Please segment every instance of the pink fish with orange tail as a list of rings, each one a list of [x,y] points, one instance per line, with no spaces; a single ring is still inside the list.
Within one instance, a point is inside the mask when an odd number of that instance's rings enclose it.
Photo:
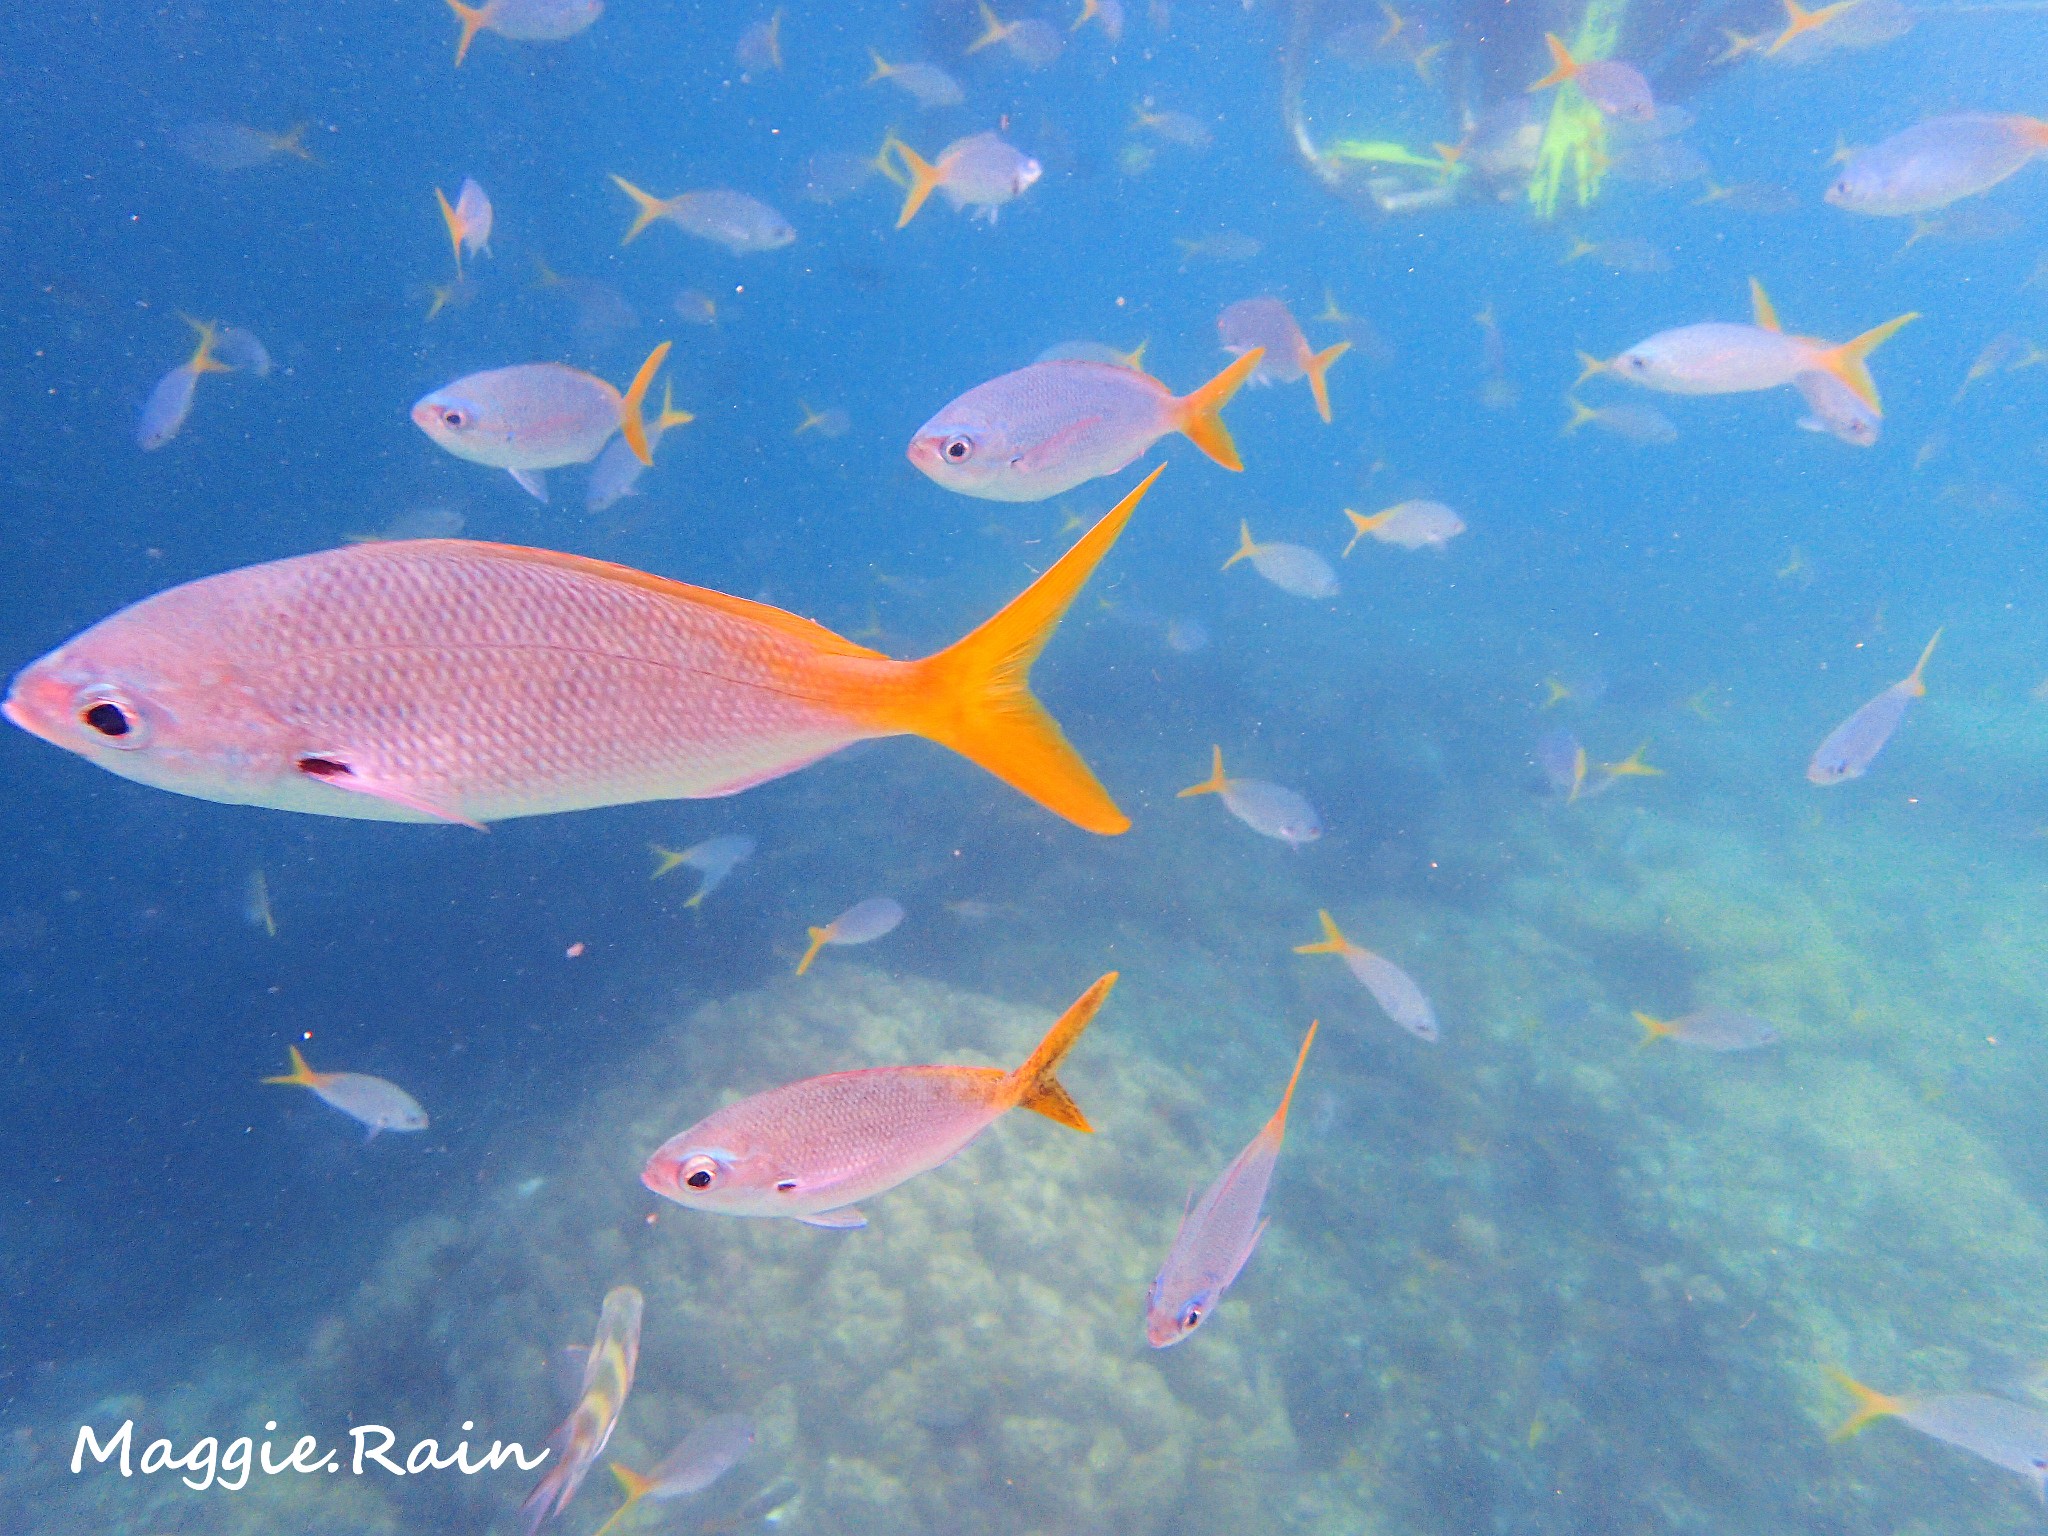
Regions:
[[[587,1355],[579,1400],[571,1413],[555,1431],[548,1442],[555,1455],[554,1464],[525,1500],[520,1511],[526,1536],[531,1536],[553,1515],[559,1515],[571,1501],[608,1443],[632,1386],[636,1369],[644,1306],[643,1294],[634,1286],[622,1285],[609,1292],[603,1302],[597,1332]]]
[[[588,29],[603,10],[603,0],[488,0],[481,6],[466,5],[462,0],[446,0],[461,26],[454,64],[460,68],[478,31],[490,31],[513,41],[561,41]]]
[[[1054,1074],[1115,985],[1117,972],[1100,977],[1056,1021],[1027,1060],[1013,1071],[961,1066],[900,1066],[843,1072],[799,1081],[738,1101],[668,1140],[649,1158],[641,1179],[652,1192],[686,1207],[745,1217],[784,1217],[822,1228],[851,1229],[867,1225],[855,1203],[887,1191],[949,1160],[1011,1109],[1024,1107],[1083,1133],[1093,1129]]]
[[[1333,420],[1326,379],[1329,367],[1352,348],[1350,341],[1341,341],[1318,353],[1312,348],[1285,303],[1275,298],[1263,297],[1235,302],[1222,311],[1216,323],[1223,348],[1238,356],[1262,348],[1265,357],[1248,382],[1255,384],[1289,383],[1307,377],[1319,416],[1326,424]]]
[[[918,430],[907,450],[911,463],[942,487],[969,496],[1011,502],[1039,501],[1064,492],[1088,480],[1120,471],[1168,433],[1181,432],[1214,461],[1235,472],[1244,467],[1220,412],[1262,363],[1264,351],[1254,348],[1189,395],[1177,397],[1157,379],[1134,367],[1083,360],[1040,361],[974,387],[948,404]]]
[[[1149,1291],[1146,1306],[1146,1335],[1153,1348],[1164,1348],[1183,1340],[1205,1320],[1251,1256],[1267,1224],[1260,1213],[1282,1144],[1291,1099],[1319,1025],[1311,1023],[1281,1102],[1271,1118],[1183,1218],[1172,1247]]]
[[[895,661],[790,612],[580,556],[454,539],[366,543],[228,572],[166,591],[102,621],[18,674],[3,708],[14,724],[128,779],[204,799],[352,818],[469,823],[643,801],[728,795],[796,770],[858,741],[910,733],[947,745],[1079,827],[1111,835],[1130,824],[1028,688],[1031,665],[1158,475],[1157,469],[1010,604],[959,642],[923,660]]]

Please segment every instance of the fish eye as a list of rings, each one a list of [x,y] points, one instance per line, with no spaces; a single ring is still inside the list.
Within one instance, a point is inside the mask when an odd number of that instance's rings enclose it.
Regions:
[[[972,440],[963,435],[957,435],[948,439],[943,445],[941,450],[945,458],[952,463],[962,463],[968,460],[972,455],[974,447]]]
[[[145,721],[139,710],[124,699],[102,692],[87,694],[79,701],[78,716],[80,723],[101,738],[125,750],[138,749],[146,744],[148,735]]]
[[[1204,1314],[1202,1308],[1198,1305],[1191,1305],[1184,1314],[1181,1320],[1183,1328],[1191,1331],[1198,1326]]]
[[[681,1183],[693,1190],[702,1191],[710,1188],[716,1180],[718,1166],[715,1159],[699,1154],[686,1160],[679,1170]]]
[[[454,429],[460,429],[467,425],[467,418],[464,412],[458,408],[443,408],[441,415],[442,423],[446,427]]]

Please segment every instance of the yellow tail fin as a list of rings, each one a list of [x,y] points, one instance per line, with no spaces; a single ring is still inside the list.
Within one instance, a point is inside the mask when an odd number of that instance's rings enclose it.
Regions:
[[[824,926],[812,926],[808,927],[809,946],[796,967],[795,974],[801,976],[806,973],[825,944],[831,940],[835,932],[834,926],[829,924]]]
[[[606,1536],[656,1485],[652,1479],[637,1473],[617,1462],[612,1462],[610,1466],[625,1495],[624,1503],[595,1531],[592,1536]]]
[[[1354,524],[1354,533],[1339,558],[1347,558],[1359,540],[1383,524],[1393,515],[1393,507],[1368,517],[1346,507],[1343,514]]]
[[[646,424],[642,412],[645,396],[671,347],[671,342],[665,341],[656,346],[645,360],[624,394],[620,408],[620,429],[630,448],[643,465],[652,466],[653,459],[647,436]]]
[[[1572,412],[1572,417],[1561,430],[1561,435],[1569,436],[1575,434],[1578,429],[1587,422],[1595,419],[1596,412],[1587,407],[1574,396],[1567,395],[1565,403],[1569,406]]]
[[[977,0],[985,31],[965,50],[971,54],[1005,40],[1015,28],[1015,23],[1003,23],[984,0]]]
[[[232,366],[221,361],[213,354],[218,335],[216,323],[198,320],[189,315],[180,314],[180,318],[194,331],[198,338],[195,349],[185,366],[194,374],[233,371]]]
[[[1619,762],[1600,764],[1602,770],[1611,778],[1635,776],[1663,776],[1666,771],[1644,761],[1644,756],[1650,743],[1646,741],[1627,757]]]
[[[261,1080],[263,1084],[312,1087],[317,1085],[322,1075],[313,1071],[296,1045],[289,1047],[290,1071],[287,1075],[268,1077]]]
[[[1241,560],[1255,556],[1258,552],[1258,547],[1253,541],[1249,532],[1248,521],[1241,521],[1240,544],[1237,549],[1226,561],[1220,569],[1227,570]]]
[[[1633,1011],[1632,1016],[1646,1032],[1639,1044],[1645,1047],[1657,1039],[1670,1035],[1676,1032],[1668,1021],[1661,1020],[1640,1011]]]
[[[1749,281],[1751,294],[1754,324],[1762,329],[1780,333],[1782,327],[1773,305],[1758,279],[1751,277]]]
[[[663,408],[654,422],[649,437],[650,452],[657,447],[660,439],[671,428],[692,423],[696,419],[693,413],[673,406],[672,383],[664,381]]]
[[[479,7],[473,7],[458,0],[446,0],[450,7],[456,15],[461,25],[461,31],[455,56],[455,66],[459,68],[464,61],[467,52],[477,33],[487,22],[491,8],[489,3]]]
[[[894,146],[910,178],[906,196],[895,227],[899,229],[904,228],[916,215],[943,178],[943,156],[941,165],[935,166],[927,162],[906,144],[897,139]]]
[[[873,61],[873,71],[864,83],[871,84],[887,79],[896,72],[896,66],[889,64],[875,49],[869,49],[870,56]]]
[[[910,664],[909,684],[888,708],[891,723],[959,753],[1041,805],[1086,830],[1110,836],[1128,830],[1130,823],[1028,687],[1030,669],[1075,597],[1115,542],[1164,466],[1155,469],[1014,600],[974,631],[932,657]]]
[[[656,867],[649,877],[650,881],[659,879],[670,873],[686,861],[686,853],[672,850],[658,844],[649,844],[650,851],[655,855],[657,862]]]
[[[1583,351],[1576,351],[1576,356],[1580,364],[1580,372],[1574,382],[1573,389],[1595,375],[1609,371],[1612,362],[1598,359]]]
[[[1289,1082],[1278,1107],[1264,1129],[1265,1133],[1277,1141],[1283,1136],[1292,1098],[1308,1054],[1319,1027],[1319,1021],[1312,1021],[1300,1048]]]
[[[1304,955],[1317,954],[1342,954],[1351,947],[1348,940],[1343,935],[1327,910],[1319,910],[1317,914],[1324,936],[1321,941],[1295,947],[1293,952]]]
[[[1845,1372],[1831,1366],[1826,1368],[1827,1374],[1855,1398],[1857,1405],[1854,1413],[1827,1436],[1832,1443],[1848,1439],[1877,1419],[1900,1414],[1907,1406],[1904,1399],[1880,1393],[1856,1380]]]
[[[1185,798],[1210,793],[1222,793],[1229,784],[1225,776],[1219,744],[1212,747],[1212,772],[1209,779],[1178,792],[1177,798]]]
[[[1545,33],[1545,39],[1555,66],[1551,72],[1526,88],[1528,92],[1540,91],[1570,81],[1579,71],[1579,67],[1566,46],[1555,34]]]
[[[462,245],[463,225],[459,216],[440,189],[435,187],[435,196],[452,244],[458,279],[462,276]]]
[[[610,179],[636,202],[636,215],[633,223],[621,241],[622,246],[631,243],[653,222],[664,216],[670,209],[670,202],[655,197],[616,174],[611,174]]]
[[[1264,348],[1254,348],[1241,356],[1204,385],[1173,403],[1177,428],[1214,461],[1233,471],[1242,471],[1243,465],[1220,412],[1263,360]]]
[[[1822,354],[1819,364],[1847,386],[1874,411],[1881,413],[1882,409],[1876,385],[1864,361],[1876,348],[1907,324],[1919,318],[1918,312],[1908,312]]]
[[[1926,691],[1923,679],[1924,669],[1944,631],[1945,626],[1936,631],[1923,651],[1914,669],[1904,681],[1909,687],[1909,691],[1916,697],[1925,695]]]
[[[1347,339],[1311,356],[1304,365],[1318,413],[1322,421],[1327,424],[1333,421],[1326,378],[1329,367],[1352,347],[1352,343]]]
[[[1114,971],[1104,974],[1079,997],[1051,1027],[1028,1058],[1005,1081],[1003,1095],[1011,1105],[1023,1107],[1083,1133],[1092,1133],[1092,1125],[1055,1076],[1055,1071],[1093,1019],[1120,976]]]

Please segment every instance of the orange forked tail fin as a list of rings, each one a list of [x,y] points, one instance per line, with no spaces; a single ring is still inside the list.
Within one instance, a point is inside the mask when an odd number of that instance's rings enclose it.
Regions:
[[[663,408],[653,424],[649,439],[650,451],[657,446],[660,438],[671,428],[692,423],[696,419],[693,413],[676,407],[673,402],[672,385],[664,380]]]
[[[1081,1110],[1054,1075],[1058,1066],[1079,1039],[1118,980],[1120,974],[1114,971],[1104,974],[1079,997],[1050,1028],[1026,1061],[1004,1079],[998,1092],[1001,1100],[1010,1106],[1021,1106],[1083,1133],[1092,1133],[1092,1127]]]
[[[652,1479],[637,1473],[617,1462],[611,1462],[610,1468],[625,1494],[624,1502],[592,1536],[604,1536],[657,1486]]]
[[[1937,629],[1925,648],[1913,670],[1903,682],[1914,697],[1924,696],[1926,692],[1923,676],[1925,666],[1932,655],[1944,631],[1945,626]]]
[[[1646,1046],[1657,1039],[1674,1034],[1675,1030],[1670,1022],[1656,1018],[1640,1011],[1633,1011],[1632,1016],[1645,1032],[1639,1045]]]
[[[1880,345],[1907,324],[1919,318],[1918,312],[1908,312],[1822,354],[1819,362],[1825,370],[1833,374],[1874,411],[1882,414],[1881,401],[1874,381],[1864,361]]]
[[[280,1076],[267,1077],[261,1080],[262,1084],[313,1087],[318,1085],[323,1075],[312,1070],[297,1046],[289,1047],[290,1073]]]
[[[1526,88],[1528,92],[1535,92],[1565,83],[1575,77],[1581,68],[1570,53],[1567,47],[1555,34],[1545,33],[1545,39],[1555,66],[1551,72]]]
[[[1611,361],[1603,361],[1581,350],[1575,353],[1580,366],[1580,371],[1572,387],[1576,388],[1588,379],[1611,369]]]
[[[806,973],[825,944],[831,941],[836,932],[836,925],[828,924],[823,926],[809,926],[808,931],[809,944],[806,951],[796,967],[795,974],[801,976]]]
[[[971,54],[1003,41],[1016,29],[1017,23],[1004,23],[984,0],[977,0],[984,27],[982,34],[966,48],[966,53]]]
[[[1244,467],[1220,412],[1261,363],[1265,349],[1253,347],[1197,390],[1172,402],[1176,427],[1214,461],[1235,472]]]
[[[1569,394],[1564,399],[1572,413],[1571,418],[1561,430],[1560,435],[1569,436],[1574,435],[1580,427],[1596,418],[1597,414],[1594,410],[1586,406],[1573,395]]]
[[[1390,508],[1369,517],[1346,507],[1343,514],[1354,524],[1354,533],[1339,558],[1347,558],[1360,539],[1386,523],[1392,516],[1395,509]]]
[[[1796,0],[1783,0],[1788,22],[1785,29],[1765,50],[1765,56],[1774,56],[1799,36],[1819,29],[1843,13],[1859,4],[1863,0],[1840,0],[1815,10],[1808,10]]]
[[[1877,1392],[1837,1368],[1826,1367],[1827,1374],[1855,1398],[1857,1404],[1855,1412],[1827,1436],[1831,1442],[1839,1442],[1850,1438],[1875,1420],[1902,1413],[1907,1405],[1904,1399]]]
[[[939,186],[945,175],[944,157],[937,166],[927,162],[905,143],[896,139],[894,146],[910,178],[906,196],[895,227],[904,228],[916,215],[933,191]]]
[[[614,173],[609,176],[614,183],[636,202],[636,215],[633,223],[621,241],[621,246],[631,243],[653,222],[663,217],[670,211],[671,205],[669,201],[655,197]]]
[[[220,361],[213,352],[219,335],[216,322],[201,321],[182,313],[180,317],[194,331],[198,339],[193,353],[185,366],[194,374],[234,371],[231,364]]]
[[[2035,146],[2037,152],[2048,152],[2048,120],[2026,116],[2020,116],[2015,119],[2015,123],[2021,134]]]
[[[869,52],[873,63],[873,71],[864,83],[873,84],[886,79],[897,72],[897,66],[891,64],[883,58],[878,51],[871,48]]]
[[[1312,1022],[1300,1048],[1288,1085],[1277,1108],[1264,1130],[1276,1143],[1283,1137],[1292,1097],[1319,1026],[1319,1021]]]
[[[653,459],[647,436],[646,424],[642,412],[645,396],[669,351],[672,343],[665,341],[656,346],[645,360],[623,396],[620,408],[620,423],[621,431],[633,453],[643,465],[652,466]]]
[[[1210,793],[1222,793],[1229,785],[1225,775],[1219,745],[1212,745],[1212,770],[1210,778],[1198,784],[1179,791],[1176,798],[1185,798]]]
[[[1347,340],[1315,353],[1306,360],[1305,369],[1319,416],[1327,425],[1332,419],[1326,376],[1330,366],[1352,347],[1352,343]]]
[[[910,681],[886,713],[891,724],[956,751],[1047,809],[1086,830],[1111,836],[1128,830],[1130,823],[1029,688],[1030,668],[1087,580],[1112,547],[1164,466],[1155,469],[1017,597],[986,622],[946,649],[908,665]]]
[[[1327,911],[1320,909],[1317,914],[1324,936],[1321,941],[1294,947],[1294,953],[1306,955],[1317,954],[1342,954],[1352,947]]]
[[[1226,561],[1220,569],[1226,571],[1240,560],[1253,557],[1259,552],[1249,532],[1248,521],[1240,521],[1240,543],[1237,549]]]
[[[456,209],[450,204],[440,189],[435,187],[435,196],[453,247],[455,263],[459,281],[462,271],[462,244],[464,224]]]
[[[459,68],[464,61],[466,54],[478,31],[484,28],[488,23],[495,0],[491,0],[483,6],[473,7],[460,0],[446,0],[461,24],[461,31],[455,55],[455,66]]]

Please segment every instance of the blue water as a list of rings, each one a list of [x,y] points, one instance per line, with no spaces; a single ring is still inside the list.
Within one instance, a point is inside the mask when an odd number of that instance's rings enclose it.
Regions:
[[[1957,385],[1994,335],[2048,338],[2040,166],[1988,195],[2013,227],[1967,242],[1823,206],[1828,154],[1947,110],[2042,111],[2043,14],[1951,7],[1881,48],[1713,74],[1683,101],[1715,178],[1792,188],[1795,211],[1752,215],[1622,179],[1547,223],[1516,198],[1383,218],[1332,197],[1295,159],[1280,111],[1286,8],[1133,4],[1120,46],[1088,25],[1044,71],[963,49],[979,25],[949,3],[787,8],[784,71],[743,81],[731,51],[751,12],[615,2],[585,35],[546,45],[482,36],[459,72],[441,7],[233,4],[127,14],[60,4],[9,17],[4,55],[5,472],[0,627],[14,669],[125,604],[184,580],[334,545],[424,506],[460,512],[464,535],[580,552],[781,605],[900,656],[929,652],[993,611],[1153,461],[1170,467],[1038,666],[1035,686],[1136,826],[1091,839],[925,743],[876,743],[735,798],[501,823],[489,835],[224,807],[127,783],[15,730],[0,739],[14,813],[0,823],[0,1531],[300,1529],[285,1503],[264,1513],[65,1471],[76,1423],[110,1403],[196,1392],[228,1437],[293,1393],[313,1433],[406,1409],[423,1435],[489,1403],[488,1432],[536,1444],[563,1414],[536,1361],[589,1333],[605,1289],[684,1262],[644,1236],[643,1145],[619,1110],[771,1086],[742,1033],[707,1068],[647,1052],[709,1001],[795,1018],[784,981],[806,925],[885,890],[912,914],[889,940],[820,963],[1056,1009],[1104,968],[1124,970],[1120,1124],[1102,1115],[1097,1181],[1150,1259],[1111,1281],[1043,1254],[1047,1294],[1093,1290],[1124,1331],[1069,1337],[1076,1355],[1154,1370],[1194,1421],[1260,1383],[1287,1432],[1251,1451],[1204,1443],[1145,1503],[1162,1530],[1896,1530],[1916,1517],[1984,1531],[2032,1528],[2026,1482],[1889,1424],[1833,1449],[1831,1363],[1890,1390],[2026,1389],[2043,1330],[2044,773],[2041,367]],[[1220,368],[1215,313],[1256,293],[1284,296],[1319,346],[1326,291],[1373,333],[1332,371],[1333,426],[1297,384],[1244,392],[1227,414],[1248,471],[1232,477],[1175,438],[1123,474],[1026,506],[955,496],[905,462],[910,433],[948,399],[1064,340],[1148,345],[1145,366],[1182,391]],[[1797,429],[1791,393],[1689,400],[1588,383],[1589,403],[1653,402],[1680,430],[1668,447],[1561,432],[1575,349],[1606,357],[1666,326],[1744,315],[1756,275],[1791,328],[1840,340],[1911,308],[1925,315],[1876,354],[1885,435],[1868,453]],[[657,339],[688,410],[636,497],[589,515],[571,469],[549,507],[433,446],[406,418],[420,394],[481,367],[558,360],[622,383]],[[806,1497],[760,1529],[935,1530],[950,1499],[982,1530],[1134,1529],[1111,1495],[1002,1513],[1004,1427],[919,1418],[920,1455],[890,1440],[903,1412],[866,1401],[807,1406],[734,1497],[790,1474]],[[1310,1014],[1325,1020],[1242,1300],[1168,1357],[1144,1351],[1136,1305],[1188,1184],[1206,1182],[1266,1116]],[[903,136],[921,152],[998,124],[1045,172],[992,229],[934,202],[902,233],[880,181],[829,206],[801,198],[806,157]],[[1415,495],[1450,502],[1470,527],[1445,553],[1360,545],[1329,604],[1290,598],[1227,558],[1238,524],[1336,556],[1358,511]],[[1309,99],[1349,132],[1422,144],[1460,134],[1454,101],[1393,64],[1352,69],[1317,41],[1380,13],[1328,4],[1306,19]],[[649,1352],[642,1383],[706,1410],[754,1412],[862,1309],[814,1276],[750,1366]],[[621,250],[631,210],[610,172],[660,192],[729,185],[772,201],[799,229],[790,249],[737,259],[661,225]],[[270,379],[203,379],[191,424],[161,453],[135,448],[134,412],[192,343],[179,312],[249,326],[278,360]],[[429,1132],[371,1142],[311,1098],[257,1085],[309,1031],[314,1062],[391,1077],[431,1108]],[[1434,1050],[1394,1031],[1333,961],[1295,959],[1323,906],[1417,975],[1445,1023]],[[1939,625],[1927,696],[1865,780],[1822,792],[1801,775],[1826,730],[1908,669]],[[1303,791],[1329,831],[1294,851],[1175,791],[1200,779],[1213,741],[1232,770]],[[1712,1001],[1769,1015],[1786,1040],[1755,1058],[1633,1051],[1632,1008],[1669,1016]],[[367,1529],[511,1528],[524,1479],[386,1486]],[[503,1187],[549,1177],[565,1232],[590,1209],[588,1259],[537,1280],[504,1250]],[[422,320],[450,259],[431,195],[474,175],[498,223],[469,301]],[[1609,763],[1645,741],[1665,774],[1561,805],[1530,754],[1559,725]],[[177,152],[179,129],[205,120],[307,130],[313,156],[223,173]],[[699,913],[687,872],[651,885],[649,853],[745,830],[761,849]],[[425,1217],[458,1224],[497,1278],[389,1283]],[[865,75],[867,47],[955,70],[968,105],[928,114]],[[1143,97],[1208,123],[1216,143],[1120,164]],[[880,1199],[865,1234],[775,1230],[776,1254],[932,1242],[891,1219]],[[1637,274],[1562,260],[1571,237],[1648,240],[1669,270]],[[404,1294],[410,1355],[363,1359],[368,1292]],[[924,1403],[1004,1359],[1000,1324],[983,1354],[933,1349]],[[1488,20],[1415,11],[1466,81]],[[1015,1187],[950,1170],[986,1243]],[[1492,303],[1514,403],[1490,405],[1478,310]],[[540,264],[622,300],[620,323],[594,327]],[[1261,243],[1248,262],[1201,260],[1175,245],[1230,230]],[[858,1454],[897,1481],[863,1504],[829,1467]],[[1101,1426],[1079,1421],[1023,1461],[1085,1458]],[[795,436],[799,398],[851,418],[843,437]],[[847,1058],[788,1024],[804,1072],[879,1063]],[[742,1266],[705,1305],[737,1330],[751,1302]],[[594,1478],[563,1527],[592,1530],[614,1497]],[[684,287],[718,299],[716,329],[675,318]],[[667,1211],[660,1236],[681,1246],[719,1219]],[[258,869],[274,903],[274,938],[243,912]],[[909,1026],[903,1048],[990,1059]],[[1176,617],[1209,636],[1193,655],[1163,643]],[[1730,7],[1707,23],[1764,30],[1770,12]],[[916,1340],[874,1367],[914,1371]],[[1581,696],[1544,710],[1546,676]]]

